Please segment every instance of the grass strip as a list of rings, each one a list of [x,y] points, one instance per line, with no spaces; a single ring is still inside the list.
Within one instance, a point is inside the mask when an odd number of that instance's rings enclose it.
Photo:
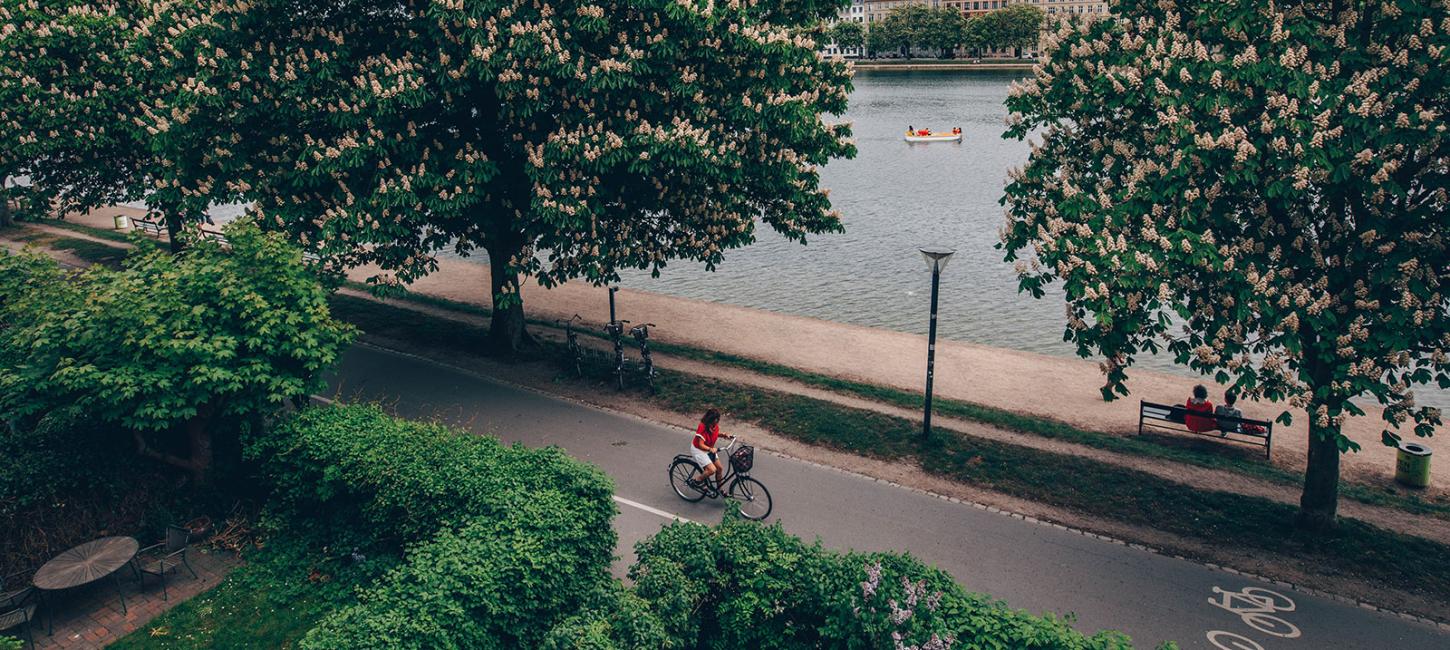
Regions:
[[[45,245],[53,249],[67,251],[86,262],[92,264],[101,264],[109,266],[118,265],[128,254],[128,250],[86,239],[58,237],[50,241],[45,242]]]
[[[98,228],[61,220],[48,220],[41,223],[50,226],[88,235],[93,237],[130,245],[139,245],[159,248],[166,245],[159,240],[138,235],[131,231],[121,231]]]
[[[1408,591],[1450,600],[1450,566],[1438,559],[1450,554],[1449,546],[1345,518],[1337,530],[1322,537],[1304,536],[1292,527],[1295,507],[1256,497],[1191,488],[1153,475],[1092,460],[944,431],[929,441],[922,441],[915,421],[806,397],[664,370],[657,380],[658,394],[640,397],[677,412],[694,413],[713,407],[777,433],[804,442],[884,460],[914,460],[931,473],[1019,497],[1110,520],[1151,527],[1187,537],[1248,550],[1257,549],[1301,557],[1325,574],[1347,574]],[[361,299],[338,295],[334,300],[335,314],[356,324],[371,335],[392,338],[445,351],[478,351],[486,333],[483,328]],[[587,381],[608,382],[608,364],[591,364]],[[557,344],[543,348],[559,351]]]
[[[372,557],[360,565],[321,551],[309,540],[284,533],[272,536],[263,547],[250,553],[248,562],[232,571],[216,586],[181,603],[108,647],[114,650],[179,650],[277,648],[291,648],[327,614],[355,603],[357,588],[370,584],[400,560],[394,556]]]

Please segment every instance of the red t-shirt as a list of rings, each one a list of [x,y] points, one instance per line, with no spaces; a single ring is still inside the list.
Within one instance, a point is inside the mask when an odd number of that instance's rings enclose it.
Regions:
[[[1204,432],[1217,430],[1217,421],[1212,415],[1214,411],[1214,407],[1212,403],[1206,400],[1196,404],[1191,399],[1184,405],[1188,412],[1185,416],[1185,425],[1192,432]],[[1207,413],[1210,417],[1194,415],[1197,413]]]
[[[708,428],[702,421],[697,427],[696,433],[698,437],[693,440],[696,447],[704,450],[715,446],[720,434],[718,424]]]

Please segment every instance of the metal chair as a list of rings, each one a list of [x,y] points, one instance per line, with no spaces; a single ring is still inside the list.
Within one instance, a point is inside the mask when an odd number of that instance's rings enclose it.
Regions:
[[[189,530],[176,526],[167,526],[165,541],[139,550],[131,565],[143,583],[145,574],[155,575],[160,579],[163,590],[163,600],[169,600],[166,584],[166,573],[183,566],[195,578],[200,579],[187,561],[186,552],[189,546]]]
[[[37,608],[36,603],[32,602],[33,590],[28,587],[15,592],[9,592],[7,600],[0,602],[0,633],[19,627],[32,650],[35,646],[31,626],[35,616]]]
[[[27,570],[0,577],[0,609],[9,609],[13,601],[30,594],[31,588],[27,581],[19,580],[23,576],[33,574]],[[13,584],[20,584],[20,587],[12,587]]]

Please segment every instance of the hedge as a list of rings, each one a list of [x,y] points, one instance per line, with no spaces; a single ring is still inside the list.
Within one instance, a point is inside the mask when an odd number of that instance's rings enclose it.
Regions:
[[[336,553],[402,554],[404,560],[381,579],[362,589],[356,604],[343,603],[303,638],[307,648],[487,648],[536,647],[557,621],[578,614],[593,597],[612,582],[608,572],[616,542],[611,481],[597,469],[571,459],[557,448],[529,449],[438,425],[394,419],[375,406],[309,408],[248,441],[245,455],[256,462],[274,491],[267,514],[270,524],[295,538],[317,540]]]
[[[630,573],[646,601],[689,593],[690,602],[669,604],[669,609],[693,612],[694,625],[681,630],[674,642],[679,648],[894,648],[1110,649],[1131,647],[1128,638],[1112,631],[1086,636],[1070,627],[1068,622],[1050,615],[1040,617],[1012,609],[981,594],[968,593],[946,573],[904,554],[837,554],[788,534],[778,525],[768,527],[728,517],[717,529],[694,524],[674,523],[637,546],[638,561]]]
[[[245,457],[256,461],[274,489],[268,512],[291,528],[310,527],[336,542],[398,549],[433,539],[441,528],[456,529],[477,518],[505,519],[517,493],[557,492],[570,510],[591,528],[590,544],[580,552],[605,559],[606,568],[616,539],[610,523],[615,513],[610,479],[595,467],[571,459],[559,448],[530,449],[439,425],[393,418],[374,405],[310,408],[247,442]]]
[[[500,517],[477,517],[458,530],[444,530],[432,542],[413,548],[405,564],[361,595],[361,604],[332,615],[306,636],[301,645],[305,650],[422,648],[498,649],[536,647],[551,623],[574,615],[591,596],[612,581],[607,572],[612,548],[600,549],[589,521],[579,516],[574,498],[555,491],[531,493],[512,491],[503,499],[508,506]]]

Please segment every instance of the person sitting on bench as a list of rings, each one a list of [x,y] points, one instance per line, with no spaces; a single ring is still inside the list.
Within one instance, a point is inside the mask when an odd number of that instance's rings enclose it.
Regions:
[[[1236,393],[1231,389],[1225,392],[1224,397],[1224,403],[1216,408],[1214,412],[1215,416],[1225,416],[1233,418],[1243,418],[1242,411],[1235,406],[1237,398]],[[1218,423],[1218,428],[1222,435],[1226,435],[1230,433],[1241,433],[1240,422],[1232,421],[1227,422],[1220,420]]]
[[[1208,391],[1203,385],[1198,385],[1193,388],[1192,397],[1186,402],[1185,426],[1192,432],[1201,433],[1217,430],[1217,422],[1212,416],[1214,412],[1214,405],[1208,401]]]

